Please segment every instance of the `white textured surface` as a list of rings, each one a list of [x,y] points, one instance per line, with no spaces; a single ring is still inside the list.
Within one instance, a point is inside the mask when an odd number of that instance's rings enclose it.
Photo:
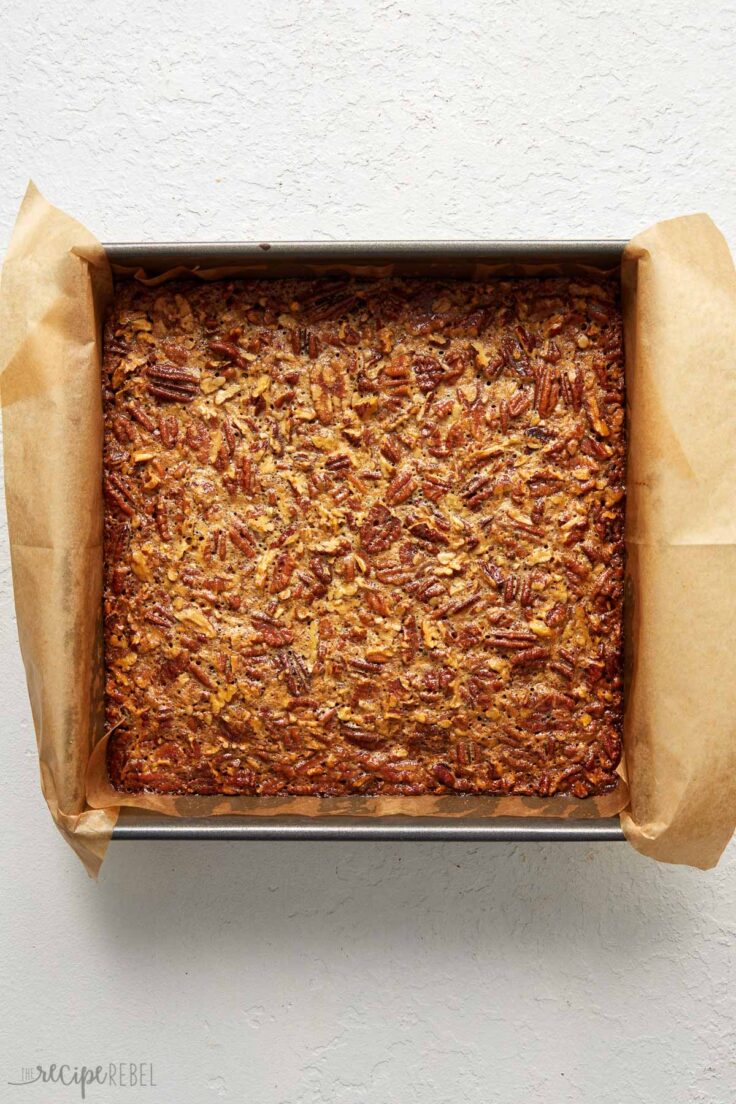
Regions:
[[[0,948],[9,989],[1,1024],[0,1098],[49,1104],[79,1098],[75,1089],[6,1086],[26,1064],[153,1060],[158,1090],[89,1091],[88,1100],[196,1104],[218,1100],[272,1104],[427,1104],[526,1101],[614,1104],[734,1104],[736,847],[711,874],[655,866],[622,845],[590,846],[115,844],[95,887],[53,829],[38,792],[32,733],[15,635],[5,543],[0,571],[3,738],[2,857],[5,883]],[[4,248],[27,177],[106,239],[625,236],[661,217],[704,208],[736,246],[734,48],[736,9],[733,3],[649,2],[379,2],[100,3],[4,3],[0,89],[0,247]]]

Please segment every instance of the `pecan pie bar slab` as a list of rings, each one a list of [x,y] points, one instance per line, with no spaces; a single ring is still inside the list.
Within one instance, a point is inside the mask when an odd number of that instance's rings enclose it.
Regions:
[[[408,280],[170,282],[155,288],[121,280],[105,328],[103,379],[105,422],[105,648],[109,775],[117,789],[133,793],[287,795],[566,794],[583,799],[615,788],[621,747],[624,464],[624,385],[621,318],[616,281],[543,278],[475,283]]]

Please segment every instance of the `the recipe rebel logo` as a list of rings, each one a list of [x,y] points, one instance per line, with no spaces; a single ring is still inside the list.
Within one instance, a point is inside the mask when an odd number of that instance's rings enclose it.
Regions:
[[[88,1090],[94,1086],[105,1086],[109,1088],[134,1089],[157,1088],[152,1062],[112,1062],[93,1066],[75,1066],[64,1063],[53,1063],[45,1066],[40,1064],[22,1067],[19,1079],[7,1081],[7,1085],[21,1087],[36,1084],[55,1084],[77,1089],[81,1100],[86,1100]]]

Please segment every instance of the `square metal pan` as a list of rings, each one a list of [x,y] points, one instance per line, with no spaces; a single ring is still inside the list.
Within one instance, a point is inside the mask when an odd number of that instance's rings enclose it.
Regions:
[[[620,263],[624,241],[456,241],[181,243],[112,243],[104,246],[112,264],[156,274],[181,265],[188,267],[249,266],[254,278],[273,279],[314,275],[312,266],[319,265],[323,274],[338,273],[346,265],[391,265],[395,274],[460,278],[471,278],[478,264],[540,265],[575,264],[610,270]],[[544,818],[448,818],[388,817],[384,818],[302,817],[216,817],[199,820],[167,817],[124,808],[113,832],[113,840],[165,839],[170,840],[247,840],[492,841],[503,842],[548,841],[622,841],[624,837],[618,818],[579,820]]]

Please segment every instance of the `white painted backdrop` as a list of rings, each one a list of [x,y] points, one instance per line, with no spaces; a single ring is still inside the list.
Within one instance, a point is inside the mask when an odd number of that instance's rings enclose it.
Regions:
[[[153,1061],[158,1089],[89,1090],[88,1100],[195,1104],[215,1100],[268,1104],[426,1104],[534,1101],[610,1104],[734,1104],[736,847],[712,874],[656,866],[623,845],[113,844],[98,885],[91,883],[51,825],[39,793],[30,717],[16,641],[6,543],[0,561],[2,728],[2,958],[7,987],[1,1024],[0,1099],[48,1104],[78,1099],[75,1089],[6,1086],[28,1063]],[[458,4],[390,0],[86,3],[79,0],[2,0],[0,87],[0,248],[4,249],[27,177],[106,240],[477,237],[625,237],[661,217],[706,209],[736,248],[734,2],[465,0]]]

